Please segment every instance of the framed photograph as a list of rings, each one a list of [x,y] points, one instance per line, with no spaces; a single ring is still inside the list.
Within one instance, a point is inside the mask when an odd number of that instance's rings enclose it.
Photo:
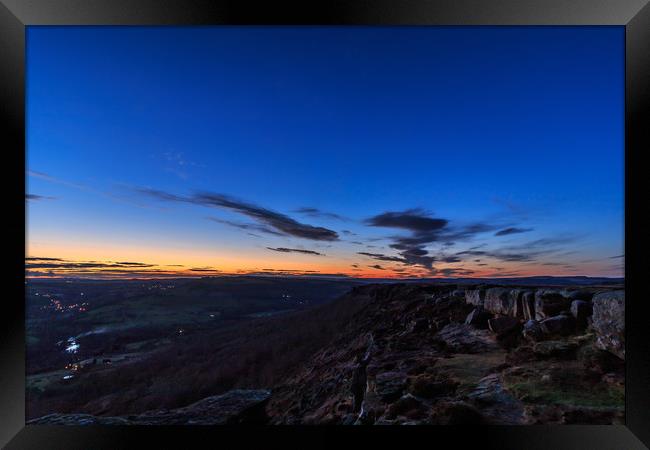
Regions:
[[[3,316],[0,443],[10,449],[165,448],[214,447],[225,440],[337,445],[343,440],[400,445],[415,438],[457,448],[542,449],[643,449],[650,445],[650,356],[641,239],[646,230],[643,153],[648,149],[650,10],[647,0],[587,1],[500,1],[318,2],[311,4],[181,1],[0,1],[0,84],[10,191],[7,293]]]

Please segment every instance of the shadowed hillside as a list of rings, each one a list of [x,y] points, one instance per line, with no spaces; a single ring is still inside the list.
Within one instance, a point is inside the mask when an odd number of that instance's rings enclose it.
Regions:
[[[255,420],[273,423],[388,424],[415,423],[619,423],[623,417],[623,380],[624,336],[619,320],[624,307],[624,298],[614,285],[565,288],[474,286],[435,283],[402,283],[358,286],[336,301],[297,312],[249,320],[182,336],[139,359],[101,370],[80,371],[73,383],[52,383],[45,391],[30,395],[28,414],[32,418],[52,413],[84,413],[92,416],[49,416],[39,420],[43,423],[89,421],[95,416],[113,420],[127,414],[138,416],[128,423],[143,423],[155,416],[158,424],[196,416],[209,397],[212,412],[224,399],[220,396],[239,388],[235,397],[248,410],[252,403],[264,408],[264,419],[256,411]],[[243,421],[236,410],[229,419],[215,413],[214,422]],[[169,416],[156,411],[175,410]]]

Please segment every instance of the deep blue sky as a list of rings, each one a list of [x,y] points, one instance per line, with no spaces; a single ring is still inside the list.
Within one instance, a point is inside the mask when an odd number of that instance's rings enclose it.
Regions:
[[[28,192],[54,198],[29,201],[28,238],[29,254],[78,260],[135,259],[148,263],[198,265],[226,270],[299,269],[347,273],[353,263],[377,276],[386,272],[368,265],[430,272],[444,268],[483,272],[619,275],[623,245],[624,32],[622,27],[326,27],[199,27],[29,27],[27,37]],[[261,232],[207,220],[207,216],[249,225],[270,225],[265,219],[230,207],[207,208],[194,202],[167,202],[141,192],[145,187],[184,197],[198,191],[217,193],[288,216],[296,221],[338,232],[338,241],[312,240],[273,228]],[[373,226],[372,218],[387,212],[403,212],[417,207],[416,215],[447,219],[447,235],[417,245],[437,261],[419,264],[393,247],[399,238],[419,233],[412,227]],[[453,264],[441,261],[479,244],[488,253],[480,264],[463,254]],[[304,206],[343,216],[346,220],[295,212]],[[267,247],[313,250],[328,256],[271,251]],[[357,255],[358,251],[405,258],[402,262]],[[493,235],[505,227],[528,231],[500,236]],[[514,252],[532,254],[531,258],[503,259]],[[478,223],[487,231],[459,233]]]

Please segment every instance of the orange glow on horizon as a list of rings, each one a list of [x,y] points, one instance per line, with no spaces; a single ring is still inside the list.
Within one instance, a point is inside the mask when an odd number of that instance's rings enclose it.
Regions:
[[[580,273],[541,263],[492,262],[488,267],[472,263],[435,265],[436,270],[433,274],[425,268],[398,264],[382,265],[383,270],[371,267],[377,262],[371,259],[361,262],[346,255],[325,257],[295,254],[275,254],[264,249],[251,249],[238,251],[209,248],[182,248],[178,247],[111,245],[104,243],[85,244],[81,242],[67,245],[63,243],[28,242],[26,253],[30,257],[59,259],[71,264],[87,262],[104,263],[118,262],[139,263],[143,266],[104,268],[85,267],[78,270],[66,268],[58,270],[55,262],[48,268],[29,268],[26,272],[27,278],[76,277],[121,278],[192,277],[260,274],[273,275],[293,275],[304,276],[341,275],[356,278],[510,278],[536,276],[613,276],[597,263],[582,265],[588,274]]]

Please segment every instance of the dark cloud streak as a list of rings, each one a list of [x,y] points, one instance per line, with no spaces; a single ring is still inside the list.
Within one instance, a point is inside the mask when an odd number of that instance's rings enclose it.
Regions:
[[[288,253],[298,253],[314,255],[321,256],[325,256],[324,254],[314,251],[310,250],[298,249],[290,248],[278,247],[280,248],[265,247],[269,250],[277,252]]]
[[[493,235],[498,236],[504,236],[508,235],[524,233],[529,232],[533,230],[532,228],[524,228],[510,227],[498,231]]]
[[[317,209],[319,208],[307,207],[301,207],[294,211],[294,212],[305,215],[310,217],[319,218],[326,218],[338,220],[343,221],[348,221],[349,219],[338,214],[324,211]]]
[[[214,207],[229,210],[246,216],[271,228],[281,234],[289,236],[318,241],[335,241],[340,238],[336,232],[323,227],[313,226],[299,222],[284,214],[259,206],[236,199],[223,194],[204,192],[195,194],[189,197],[185,197],[157,190],[145,188],[137,188],[138,192],[164,201],[183,202],[209,207]]]

